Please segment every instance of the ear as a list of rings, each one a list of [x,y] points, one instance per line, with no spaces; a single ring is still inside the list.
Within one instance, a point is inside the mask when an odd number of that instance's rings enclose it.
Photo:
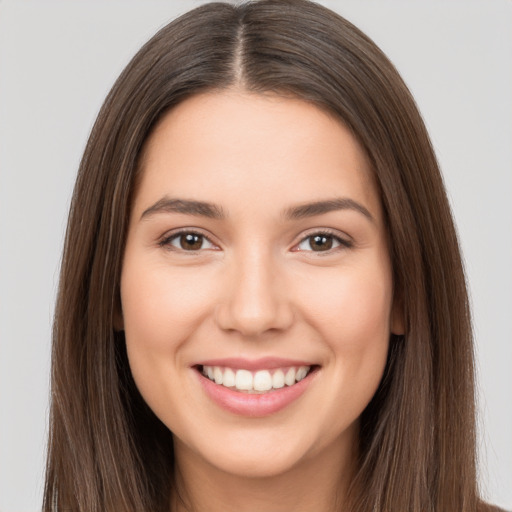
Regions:
[[[392,334],[397,335],[405,335],[404,316],[404,310],[403,305],[402,294],[395,291],[391,313],[390,320],[390,329]]]

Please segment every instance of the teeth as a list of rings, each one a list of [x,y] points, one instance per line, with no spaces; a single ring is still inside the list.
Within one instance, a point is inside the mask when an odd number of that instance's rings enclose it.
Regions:
[[[235,378],[235,387],[239,390],[253,390],[253,377],[250,371],[244,370],[237,370]]]
[[[228,368],[224,371],[223,378],[223,385],[227,387],[235,387],[236,380],[235,375],[235,373],[229,368]]]
[[[308,371],[306,368],[307,367],[300,367],[297,372],[295,379],[296,378],[297,381],[299,381],[306,377]],[[214,373],[215,375],[215,372]]]
[[[269,371],[263,370],[264,371],[259,371],[254,375],[253,386],[254,390],[259,391],[269,391],[272,387],[272,377]]]
[[[284,374],[282,370],[278,370],[273,374],[272,379],[272,386],[274,389],[278,389],[284,387],[285,383],[285,379]]]
[[[215,366],[203,366],[202,373],[217,384],[230,388],[234,388],[240,391],[261,393],[275,389],[279,389],[285,386],[291,386],[305,378],[309,372],[310,366],[291,367],[273,370],[260,370],[253,373],[247,370],[241,369],[237,370]]]
[[[290,386],[294,384],[295,382],[296,373],[294,368],[290,368],[284,377],[284,381],[287,386]]]
[[[214,367],[213,376],[214,374],[214,379],[216,384],[223,384],[223,374],[222,370],[218,367]]]

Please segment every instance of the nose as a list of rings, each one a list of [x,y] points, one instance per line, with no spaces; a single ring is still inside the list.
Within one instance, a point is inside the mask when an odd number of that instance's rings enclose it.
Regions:
[[[217,306],[216,315],[216,321],[220,328],[226,331],[235,331],[246,337],[257,337],[267,332],[284,331],[292,325],[294,316],[292,304],[287,294],[287,290],[283,282],[282,275],[270,255],[260,254],[253,250],[253,253],[240,258],[225,274],[225,292]]]

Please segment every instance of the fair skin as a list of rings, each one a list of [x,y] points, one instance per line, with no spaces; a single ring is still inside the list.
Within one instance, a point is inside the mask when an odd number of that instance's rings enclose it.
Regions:
[[[157,416],[174,434],[177,486],[194,511],[333,511],[343,503],[357,454],[358,419],[376,391],[385,367],[390,332],[400,333],[400,319],[394,310],[392,275],[381,206],[365,155],[348,130],[340,122],[306,102],[270,94],[263,96],[236,90],[200,94],[184,101],[166,115],[149,138],[142,160],[142,177],[136,192],[131,214],[121,280],[122,321],[131,370],[141,394]],[[237,389],[226,373],[246,370],[253,388]],[[292,381],[283,385],[281,376],[291,371]],[[259,376],[267,389],[257,389],[256,381]],[[183,510],[176,498],[174,508]]]

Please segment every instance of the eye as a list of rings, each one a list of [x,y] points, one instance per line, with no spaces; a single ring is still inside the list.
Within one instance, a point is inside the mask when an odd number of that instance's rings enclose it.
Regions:
[[[296,247],[296,250],[301,251],[327,252],[340,247],[351,247],[351,243],[348,241],[329,233],[315,233],[304,238]]]
[[[176,233],[166,238],[158,244],[163,247],[168,247],[174,250],[180,250],[192,252],[195,252],[206,249],[215,249],[216,247],[207,237],[199,233],[191,231],[181,231],[183,232]]]

